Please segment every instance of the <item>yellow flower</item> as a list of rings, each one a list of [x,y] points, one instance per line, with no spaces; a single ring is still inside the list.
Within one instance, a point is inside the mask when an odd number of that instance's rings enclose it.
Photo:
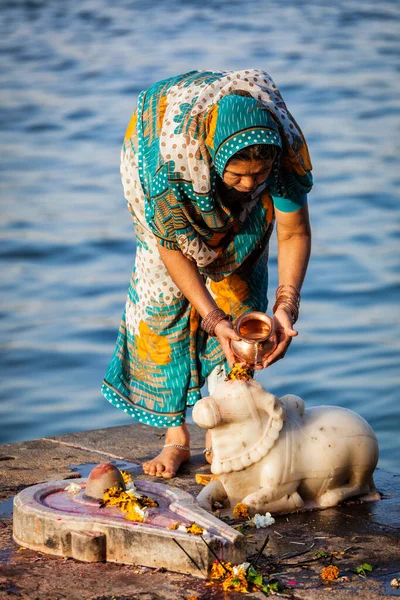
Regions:
[[[167,365],[171,360],[171,348],[167,338],[154,333],[144,321],[140,321],[139,326],[139,335],[137,338],[137,348],[139,356],[145,361],[149,360],[154,363],[160,365]]]
[[[248,593],[248,583],[244,575],[240,573],[237,575],[229,575],[223,582],[223,587],[224,591],[234,591],[239,592]]]
[[[196,483],[202,485],[206,485],[212,481],[217,480],[219,480],[218,476],[213,474],[206,474],[196,473],[195,476]]]
[[[222,579],[228,574],[232,574],[233,572],[233,568],[231,563],[225,563],[222,561],[216,560],[212,566],[211,571],[211,578],[214,579]]]
[[[218,306],[227,313],[236,313],[235,307],[239,304],[240,305],[249,297],[249,290],[246,282],[237,275],[233,274],[218,282],[212,281],[210,285],[212,291],[216,297],[215,299]]]
[[[232,368],[226,379],[229,380],[239,380],[246,381],[252,378],[252,373],[250,368],[243,366],[242,367],[239,363],[235,363]]]
[[[202,535],[205,530],[205,529],[193,522],[191,525],[186,528],[187,533],[190,533],[196,535]]]
[[[125,485],[126,485],[129,483],[134,481],[131,475],[125,471],[120,471],[121,474],[123,478]]]
[[[249,517],[248,511],[248,507],[246,504],[242,503],[237,503],[233,510],[233,512],[234,518],[238,519],[247,518]]]
[[[113,487],[105,491],[103,495],[103,501],[100,507],[109,506],[116,506],[124,513],[126,513],[126,519],[138,522],[142,522],[145,521],[147,514],[145,508],[153,506],[158,506],[157,502],[145,496],[136,497],[135,495],[128,493],[117,487]]]
[[[321,573],[321,577],[323,580],[332,581],[337,579],[339,574],[339,570],[337,566],[333,565],[329,565],[329,566],[323,568]]]
[[[146,518],[146,511],[142,510],[138,505],[132,505],[127,509],[126,519],[129,520],[136,522],[144,522]]]

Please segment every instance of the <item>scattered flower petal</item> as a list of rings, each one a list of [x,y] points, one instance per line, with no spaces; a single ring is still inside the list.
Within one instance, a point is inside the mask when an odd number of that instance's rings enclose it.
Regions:
[[[187,533],[190,533],[196,535],[202,535],[205,530],[204,528],[200,526],[193,522],[190,526],[186,528]]]
[[[329,565],[329,566],[323,568],[321,574],[321,578],[324,580],[328,581],[332,581],[337,579],[339,574],[339,570],[337,566],[333,565]]]
[[[63,490],[65,491],[72,494],[76,494],[80,492],[81,490],[81,485],[80,485],[76,483],[71,483]]]
[[[195,476],[196,483],[202,485],[206,485],[212,481],[217,480],[219,480],[218,476],[213,474],[206,474],[196,473]]]
[[[275,523],[275,519],[273,518],[269,512],[268,512],[264,515],[257,514],[253,517],[252,521],[253,520],[255,524],[257,529],[261,528],[265,528]]]

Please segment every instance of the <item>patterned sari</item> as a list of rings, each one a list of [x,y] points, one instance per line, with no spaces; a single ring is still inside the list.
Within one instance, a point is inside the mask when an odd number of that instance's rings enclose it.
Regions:
[[[159,255],[157,245],[181,252],[195,263],[217,305],[236,317],[250,310],[267,311],[268,245],[274,222],[274,207],[289,212],[302,207],[312,186],[311,164],[304,136],[287,109],[272,79],[262,71],[216,72],[193,72],[158,82],[138,96],[138,104],[127,129],[121,155],[121,175],[126,200],[133,219],[137,245],[136,258],[115,351],[103,383],[102,392],[112,404],[143,423],[164,427],[181,425],[185,419],[186,406],[194,404],[201,397],[200,390],[206,378],[217,365],[223,364],[224,356],[216,338],[210,337],[201,329],[201,319],[170,277]],[[221,180],[227,161],[240,149],[253,144],[271,144],[280,147],[280,151],[268,179],[239,205],[228,203],[221,195]]]

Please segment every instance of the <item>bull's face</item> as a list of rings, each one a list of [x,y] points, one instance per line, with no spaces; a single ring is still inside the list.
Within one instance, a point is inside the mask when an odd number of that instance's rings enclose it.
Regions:
[[[234,385],[230,382],[218,386],[213,395],[205,398],[197,402],[193,410],[193,419],[201,428],[213,429],[222,425],[237,423],[242,423],[250,418],[254,419],[258,422],[259,418],[251,393],[248,387],[237,382]]]
[[[216,403],[211,396],[202,399],[198,401],[194,407],[192,415],[194,422],[201,427],[208,429],[212,429],[218,426],[222,423],[222,418],[218,407]]]

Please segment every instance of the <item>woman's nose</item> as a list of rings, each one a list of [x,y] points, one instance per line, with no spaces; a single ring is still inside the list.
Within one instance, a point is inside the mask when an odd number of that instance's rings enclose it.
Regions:
[[[249,190],[253,189],[255,187],[256,181],[255,177],[251,176],[243,176],[241,180],[241,186]]]

